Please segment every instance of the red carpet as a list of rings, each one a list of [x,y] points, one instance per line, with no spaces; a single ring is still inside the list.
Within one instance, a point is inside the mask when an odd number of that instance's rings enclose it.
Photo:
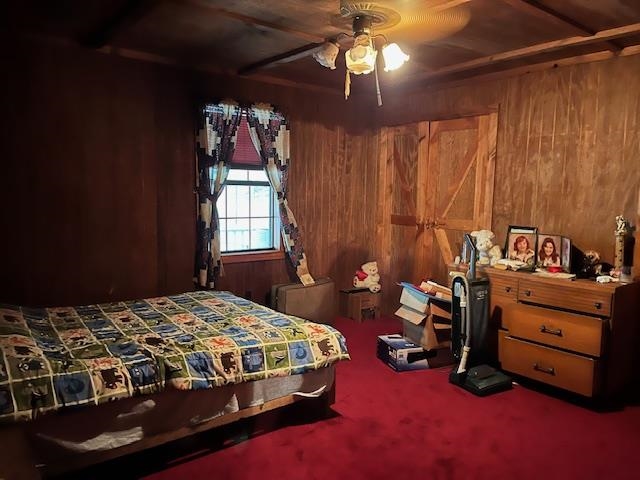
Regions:
[[[512,390],[481,399],[448,383],[449,368],[396,373],[375,357],[376,335],[398,332],[399,326],[396,320],[372,320],[361,324],[340,318],[335,325],[346,337],[353,360],[339,364],[337,371],[337,398],[334,407],[336,417],[273,428],[259,423],[275,420],[259,420],[251,427],[267,431],[250,439],[185,460],[145,477],[149,480],[174,479],[344,479],[518,479],[638,479],[638,467],[635,462],[640,452],[640,407],[635,405],[614,411],[602,413],[518,385]],[[145,460],[147,470],[161,468],[162,456],[156,455]]]

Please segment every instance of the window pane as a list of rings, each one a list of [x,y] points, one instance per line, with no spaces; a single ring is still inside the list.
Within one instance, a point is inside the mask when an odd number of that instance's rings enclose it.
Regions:
[[[250,248],[249,221],[248,219],[240,219],[236,220],[227,220],[227,233],[228,237],[227,242],[227,251],[233,251],[246,250]]]
[[[248,250],[253,250],[279,248],[279,214],[272,188],[268,185],[256,185],[250,183],[257,182],[269,182],[264,170],[231,169],[227,180],[247,183],[243,185],[231,185],[227,183],[217,203],[220,220],[220,227],[221,251],[226,252],[240,252]]]
[[[222,252],[226,251],[227,249],[227,221],[221,218],[220,223],[220,247]]]
[[[227,213],[229,218],[236,217],[249,217],[249,201],[250,187],[246,185],[228,185],[224,188],[228,188],[227,197]]]
[[[265,186],[253,186],[251,189],[251,217],[268,217],[270,213],[270,206],[272,202],[272,194],[271,187]]]
[[[217,201],[217,205],[218,213],[219,217],[223,218],[227,216],[226,205],[227,207],[226,195],[227,191],[227,187],[225,186],[222,191],[220,196]]]
[[[239,169],[231,169],[228,175],[227,180],[235,180],[246,181],[248,178],[247,170]]]
[[[263,182],[261,181],[267,182],[268,178],[265,171],[263,170],[249,170],[248,173],[248,177],[250,181],[258,181]]]
[[[251,232],[251,249],[266,249],[272,247],[272,234],[270,228],[270,218],[261,218],[259,219],[252,219]]]

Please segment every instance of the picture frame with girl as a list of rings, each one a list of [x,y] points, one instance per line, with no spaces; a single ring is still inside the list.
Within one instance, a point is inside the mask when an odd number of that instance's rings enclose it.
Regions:
[[[505,258],[511,260],[523,262],[525,264],[520,268],[524,270],[529,269],[534,270],[536,263],[537,233],[537,227],[521,226],[516,226],[510,225],[508,230],[505,248]]]
[[[563,272],[570,273],[571,265],[571,240],[561,235],[554,234],[538,233],[538,239],[537,260],[536,265],[538,268],[561,267]]]
[[[562,262],[561,250],[562,248],[562,235],[548,234],[539,233],[538,236],[537,261],[535,265],[539,268],[556,267],[562,267]]]

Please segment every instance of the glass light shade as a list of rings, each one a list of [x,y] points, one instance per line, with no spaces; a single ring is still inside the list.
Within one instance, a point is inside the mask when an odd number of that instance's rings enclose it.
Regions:
[[[375,67],[377,52],[369,42],[367,37],[367,44],[357,44],[346,52],[345,53],[346,66],[349,71],[357,75],[363,74],[367,74],[373,71]]]
[[[395,70],[404,64],[410,58],[409,55],[405,54],[396,43],[386,44],[382,49],[382,54],[384,59],[385,65],[384,69],[386,72]]]
[[[312,54],[313,58],[319,63],[323,66],[332,70],[336,69],[335,61],[339,52],[339,46],[332,42],[325,42],[317,51]]]

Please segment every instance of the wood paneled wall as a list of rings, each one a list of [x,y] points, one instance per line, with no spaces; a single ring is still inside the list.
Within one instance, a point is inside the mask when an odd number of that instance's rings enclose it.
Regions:
[[[386,193],[380,186],[385,177],[384,161],[379,162],[381,127],[499,110],[498,147],[492,227],[502,242],[509,224],[534,225],[542,230],[569,236],[580,249],[594,248],[612,261],[614,218],[618,213],[631,217],[636,212],[640,174],[638,121],[640,109],[640,55],[444,89],[425,87],[418,92],[397,94],[386,88],[383,108],[377,108],[369,97],[345,99],[291,88],[256,83],[246,79],[229,79],[119,58],[76,48],[6,40],[1,49],[7,85],[2,91],[1,167],[3,172],[0,253],[0,301],[40,304],[65,304],[110,300],[178,292],[192,288],[195,205],[193,191],[195,110],[199,102],[231,97],[241,102],[266,101],[275,104],[291,119],[292,151],[289,201],[299,223],[312,274],[317,277],[332,276],[340,289],[349,286],[355,269],[384,252],[378,203]],[[290,280],[284,262],[227,265],[220,287],[263,302],[271,284]],[[382,271],[382,283],[399,281]]]
[[[3,121],[0,162],[3,180],[0,189],[2,236],[1,240],[0,297],[2,301],[55,305],[147,296],[190,289],[192,273],[194,232],[193,219],[193,120],[192,109],[182,72],[114,59],[84,51],[45,46],[4,42],[2,55],[7,85],[0,94]]]
[[[292,158],[296,159],[292,164],[290,180],[290,203],[302,230],[311,273],[315,276],[332,276],[338,288],[350,288],[355,271],[364,262],[375,259],[373,247],[376,241],[377,181],[377,136],[373,131],[348,132],[342,127],[324,127],[309,123],[304,124],[297,122],[292,124]],[[293,138],[301,140],[294,144]]]
[[[354,223],[343,215],[349,208],[362,226],[360,204],[367,190],[358,146],[354,161],[350,138],[361,139],[361,121],[355,123],[357,100],[346,103],[339,94],[325,98],[297,89],[262,84],[243,79],[230,79],[106,55],[88,50],[34,40],[7,38],[0,51],[5,71],[6,87],[0,90],[2,115],[0,154],[3,181],[0,193],[2,234],[1,238],[0,301],[39,305],[56,305],[114,300],[173,293],[192,289],[195,238],[194,135],[198,104],[230,97],[247,104],[256,101],[273,103],[291,119],[293,158],[290,204],[298,217],[314,277],[334,276],[349,249],[364,236],[354,233]],[[228,265],[218,287],[265,302],[271,285],[291,280],[285,261]],[[347,169],[349,177],[334,181]],[[352,189],[348,186],[352,179],[360,186]],[[350,123],[356,133],[345,133]]]

